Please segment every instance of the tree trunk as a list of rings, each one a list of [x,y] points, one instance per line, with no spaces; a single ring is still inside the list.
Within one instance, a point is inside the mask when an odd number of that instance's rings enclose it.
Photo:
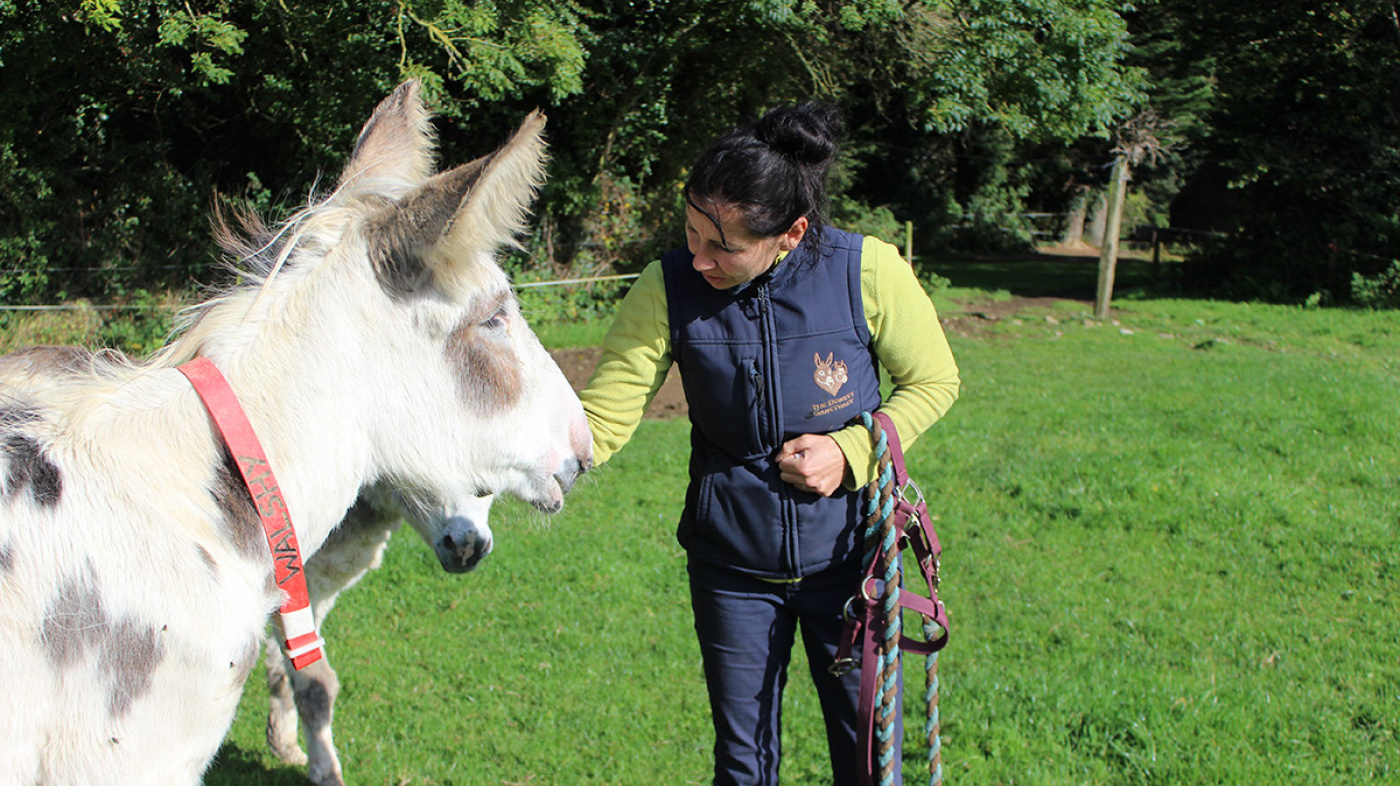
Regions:
[[[1088,203],[1094,206],[1089,213],[1084,239],[1094,247],[1102,248],[1104,244],[1106,217],[1108,210],[1106,199],[1106,192],[1100,190]]]
[[[1078,186],[1074,197],[1072,198],[1065,228],[1061,236],[1061,246],[1070,247],[1076,246],[1083,242],[1089,202],[1089,188],[1085,186]]]
[[[1126,157],[1119,157],[1115,162],[1106,203],[1106,212],[1103,242],[1101,246],[1098,283],[1095,307],[1095,318],[1102,320],[1108,318],[1113,289],[1119,245],[1122,211],[1129,175],[1129,167]]]

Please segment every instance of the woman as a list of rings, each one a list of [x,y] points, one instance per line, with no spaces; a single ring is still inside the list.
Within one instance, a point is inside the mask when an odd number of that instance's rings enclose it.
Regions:
[[[781,697],[795,631],[799,625],[825,718],[835,784],[856,784],[859,768],[855,727],[860,673],[829,675],[843,625],[841,609],[857,588],[861,565],[859,490],[873,475],[871,440],[858,415],[879,408],[890,416],[906,446],[948,410],[959,392],[959,374],[933,307],[909,266],[890,244],[824,226],[825,180],[842,128],[837,110],[817,103],[776,109],[719,137],[696,161],[685,187],[687,246],[647,267],[621,304],[593,377],[581,395],[593,434],[595,461],[604,462],[627,442],[674,361],[680,370],[692,420],[690,482],[677,537],[687,553],[693,607],[715,728],[715,784],[774,784],[778,783]],[[878,367],[888,371],[894,387],[888,400],[881,401]]]

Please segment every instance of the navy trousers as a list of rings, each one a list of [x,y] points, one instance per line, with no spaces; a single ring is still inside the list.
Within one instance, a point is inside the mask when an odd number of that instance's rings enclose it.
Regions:
[[[799,628],[824,718],[835,786],[857,786],[859,758],[856,731],[860,670],[836,678],[829,673],[844,626],[841,610],[859,586],[860,565],[841,566],[791,583],[767,582],[724,569],[691,561],[688,566],[695,625],[703,660],[715,732],[715,786],[778,786],[781,751],[781,704],[795,633]],[[903,727],[895,728],[897,762]]]

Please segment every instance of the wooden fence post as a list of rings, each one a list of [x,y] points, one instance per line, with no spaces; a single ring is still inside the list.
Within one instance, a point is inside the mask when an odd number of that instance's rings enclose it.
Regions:
[[[1117,261],[1123,204],[1125,199],[1129,168],[1127,156],[1122,154],[1115,160],[1106,203],[1107,212],[1103,242],[1101,248],[1097,291],[1094,314],[1096,319],[1102,320],[1107,319],[1109,313]]]

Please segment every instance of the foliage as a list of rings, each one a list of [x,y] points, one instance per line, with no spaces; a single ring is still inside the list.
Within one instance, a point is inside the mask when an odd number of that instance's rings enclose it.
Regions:
[[[76,301],[59,310],[40,312],[22,312],[0,311],[0,355],[29,346],[50,345],[74,345],[92,348],[112,348],[134,358],[145,357],[161,347],[168,341],[174,326],[173,317],[183,304],[181,296],[174,293],[153,293],[140,289],[115,305],[99,310],[86,300]]]
[[[1316,5],[1299,1],[1277,3],[1165,2],[1192,23],[1186,51],[1207,54],[1213,63],[1218,92],[1205,149],[1228,173],[1239,204],[1231,238],[1192,269],[1200,286],[1266,284],[1276,288],[1275,295],[1297,300],[1321,289],[1343,294],[1349,291],[1352,272],[1375,273],[1374,257],[1389,261],[1400,246],[1400,119],[1393,111],[1394,97],[1400,93],[1400,73],[1393,68],[1398,30],[1393,3],[1359,0]]]
[[[546,108],[554,162],[538,209],[542,270],[582,272],[634,271],[676,240],[676,187],[690,158],[718,131],[780,102],[816,97],[835,102],[849,112],[852,148],[849,202],[891,211],[880,222],[914,220],[925,238],[967,194],[945,193],[935,151],[976,122],[1016,138],[1061,139],[1102,132],[1141,93],[1141,73],[1123,66],[1125,28],[1116,4],[1102,0],[917,0],[748,0],[523,0],[470,4],[459,0],[206,0],[0,0],[0,177],[0,299],[35,303],[82,296],[101,299],[204,280],[213,259],[203,218],[214,199],[227,199],[278,212],[304,200],[325,173],[336,172],[369,108],[398,80],[417,76],[438,114],[442,159],[460,163],[491,149],[528,109]]]
[[[1377,309],[1400,309],[1400,261],[1393,261],[1388,269],[1370,277],[1357,273],[1353,273],[1351,296],[1359,305]]]
[[[976,146],[971,150],[979,159],[979,166],[971,168],[966,176],[968,194],[964,203],[960,222],[950,231],[948,247],[956,249],[1002,252],[1026,251],[1034,247],[1029,224],[1022,216],[1024,200],[1029,189],[1015,182],[1012,176],[1015,140],[1008,134],[989,129],[974,137]]]
[[[917,277],[925,291],[932,299],[953,287],[950,279],[934,271],[930,266],[919,266],[917,270]]]
[[[1138,111],[1160,116],[1164,154],[1134,168],[1133,192],[1144,222],[1204,221],[1233,235],[1196,254],[1186,283],[1224,293],[1296,300],[1318,292],[1344,298],[1354,275],[1376,277],[1400,244],[1400,127],[1391,107],[1400,72],[1390,67],[1397,30],[1391,2],[1362,0],[1328,4],[1097,0],[591,0],[470,3],[454,0],[205,0],[0,0],[0,237],[0,300],[42,302],[180,287],[206,279],[212,258],[204,217],[215,199],[238,201],[276,214],[301,201],[343,160],[369,107],[399,79],[418,77],[438,114],[442,159],[456,163],[490,150],[528,109],[547,109],[553,157],[535,228],[538,270],[563,275],[635,271],[677,241],[677,187],[693,155],[718,131],[781,102],[820,97],[845,109],[850,130],[834,195],[840,217],[880,234],[912,220],[920,250],[1025,248],[1032,240],[1023,212],[1061,213],[1105,185],[1112,133]]]
[[[581,88],[584,43],[573,34],[577,9],[567,3],[525,1],[499,5],[409,0],[315,3],[286,0],[223,0],[193,5],[180,0],[145,2],[3,0],[0,4],[0,101],[8,110],[0,120],[0,299],[12,302],[80,296],[114,296],[136,288],[187,284],[204,276],[212,259],[204,217],[217,193],[266,208],[297,201],[312,190],[320,174],[337,169],[374,101],[405,76],[423,76],[427,94],[445,119],[442,138],[444,153],[484,152],[499,142],[509,121],[497,114],[499,97],[543,90],[543,97],[563,95]]]
[[[884,205],[871,206],[854,199],[848,198],[835,201],[830,211],[832,223],[848,231],[881,239],[903,249],[907,233],[906,225],[897,219],[889,207]]]
[[[125,311],[116,316],[104,319],[98,333],[98,346],[111,347],[137,358],[148,356],[166,344],[174,328],[173,317],[176,312],[176,302],[169,293],[162,297],[141,289],[126,300]]]
[[[1123,68],[1122,59],[1128,47],[1127,27],[1119,14],[1121,3],[1098,1],[1068,3],[1051,0],[962,0],[950,3],[946,17],[930,14],[910,25],[921,34],[910,53],[916,55],[922,89],[918,91],[927,129],[948,132],[968,127],[972,122],[990,122],[1019,138],[1071,140],[1084,135],[1105,133],[1128,106],[1140,101],[1145,85],[1141,71]]]
[[[1139,190],[1129,190],[1123,207],[1122,226],[1122,232],[1125,236],[1130,235],[1133,228],[1140,226],[1151,226],[1164,227],[1168,225],[1169,220],[1168,216],[1161,212],[1160,207],[1152,202],[1149,195]]]
[[[1392,3],[1363,0],[1331,4],[1153,0],[1125,12],[1132,46],[1123,63],[1146,74],[1144,110],[1159,117],[1158,136],[1167,147],[1156,159],[1134,167],[1130,198],[1148,200],[1142,211],[1151,223],[1228,235],[1199,246],[1183,270],[1186,286],[1224,296],[1299,302],[1308,297],[1345,299],[1354,274],[1376,276],[1400,246],[1400,124],[1390,107],[1400,86],[1393,62],[1398,32]],[[1013,155],[1007,182],[1029,187],[1024,203],[1031,211],[1067,213],[1081,194],[1101,192],[1111,154],[1105,141],[1085,136],[1067,147],[1057,143],[1022,146]]]
[[[606,281],[585,283],[557,284],[558,277],[549,273],[548,267],[533,267],[523,260],[517,260],[516,264],[507,267],[513,270],[512,279],[516,289],[522,312],[531,325],[552,324],[564,324],[600,320],[611,314],[615,300],[624,289],[623,283],[618,281]]]

